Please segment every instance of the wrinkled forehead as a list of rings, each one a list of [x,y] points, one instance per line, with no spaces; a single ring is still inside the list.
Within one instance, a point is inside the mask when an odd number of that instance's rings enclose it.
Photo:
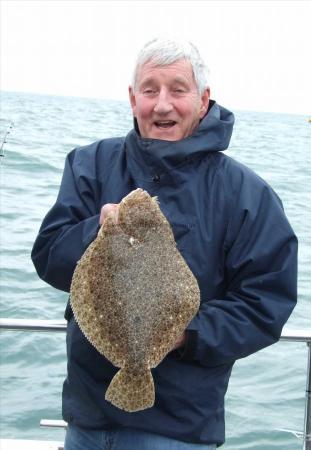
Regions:
[[[158,62],[151,59],[136,68],[135,88],[136,87],[151,80],[159,78],[163,76],[169,77],[177,81],[182,82],[194,83],[196,84],[193,70],[191,62],[185,59],[180,59],[173,62],[159,64]]]

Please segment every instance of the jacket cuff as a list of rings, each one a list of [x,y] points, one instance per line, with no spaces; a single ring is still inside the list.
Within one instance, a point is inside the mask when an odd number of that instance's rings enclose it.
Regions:
[[[85,219],[85,229],[83,242],[85,250],[86,249],[92,241],[96,238],[99,231],[101,225],[99,223],[99,214],[96,215],[87,219]]]
[[[184,346],[176,350],[176,355],[179,360],[188,361],[192,361],[194,358],[196,353],[198,337],[198,334],[196,330],[186,330],[186,342]]]

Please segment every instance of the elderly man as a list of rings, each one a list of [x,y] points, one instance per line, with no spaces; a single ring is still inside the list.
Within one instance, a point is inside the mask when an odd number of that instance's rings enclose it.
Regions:
[[[282,329],[296,302],[297,266],[297,240],[284,214],[280,200],[271,188],[250,170],[221,152],[228,147],[234,121],[233,114],[210,99],[204,64],[196,48],[190,43],[156,39],[146,44],[139,55],[129,95],[134,118],[134,129],[124,138],[106,139],[72,151],[67,158],[59,194],[56,202],[44,220],[32,252],[33,261],[40,277],[54,287],[69,292],[72,275],[77,262],[96,235],[108,212],[117,211],[119,201],[131,191],[140,187],[159,198],[161,209],[172,226],[178,248],[197,279],[201,294],[201,308],[172,350],[153,371],[156,390],[155,406],[146,410],[133,413],[122,411],[105,401],[104,394],[117,369],[95,350],[81,332],[68,305],[65,314],[68,324],[67,338],[68,372],[63,391],[63,417],[69,423],[65,443],[65,450],[115,449],[120,450],[213,449],[224,443],[224,398],[232,368],[235,361],[277,341]]]

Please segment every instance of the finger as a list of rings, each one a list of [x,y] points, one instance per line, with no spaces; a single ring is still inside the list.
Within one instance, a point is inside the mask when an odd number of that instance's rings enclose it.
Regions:
[[[184,346],[186,342],[186,332],[184,332],[177,341],[172,349],[173,350],[175,350],[176,349]]]
[[[108,215],[112,217],[113,217],[114,220],[116,224],[118,220],[118,209],[119,205],[117,204],[108,203],[102,206],[100,216],[99,223],[102,225],[104,221],[107,217]]]

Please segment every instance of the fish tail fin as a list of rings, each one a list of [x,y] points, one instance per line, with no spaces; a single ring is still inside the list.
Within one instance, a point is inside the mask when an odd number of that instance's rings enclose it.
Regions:
[[[117,407],[129,412],[139,411],[153,406],[155,399],[155,391],[153,379],[150,369],[146,367],[142,369],[132,368],[126,366],[118,371],[112,380],[106,392],[105,399]]]

